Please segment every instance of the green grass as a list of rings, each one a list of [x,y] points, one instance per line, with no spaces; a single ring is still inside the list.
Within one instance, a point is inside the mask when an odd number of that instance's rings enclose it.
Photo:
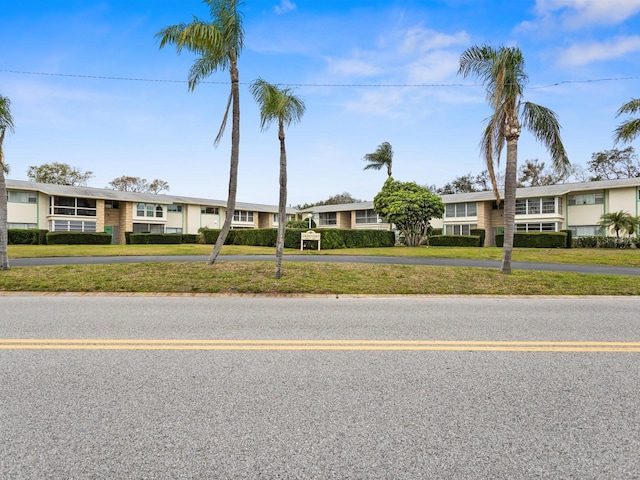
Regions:
[[[456,295],[461,294],[484,295],[640,295],[640,277],[533,271],[515,271],[509,276],[500,274],[497,269],[326,263],[285,263],[281,281],[274,280],[274,262],[219,262],[212,266],[191,262],[98,265],[75,265],[28,267],[15,267],[6,271],[0,271],[0,291],[65,292],[150,292],[173,293],[256,294],[278,295],[282,294],[379,295]]]
[[[209,255],[212,249],[212,245],[183,244],[181,245],[97,245],[89,246],[45,245],[39,246],[9,245],[9,258],[83,256],[180,255]],[[517,248],[513,250],[513,261],[584,264],[593,265],[640,267],[640,249],[539,249]],[[363,255],[469,259],[498,260],[502,259],[502,249],[494,247],[484,248],[434,247],[419,247],[415,248],[403,247],[392,247],[388,248],[364,248],[312,251],[305,251],[304,255]],[[246,255],[261,254],[271,255],[275,253],[275,248],[264,247],[224,246],[221,254],[230,255],[242,254]],[[301,254],[299,250],[287,249],[284,254]]]
[[[274,262],[218,262],[213,267],[197,262],[180,262],[102,265],[74,265],[27,267],[14,267],[7,271],[0,271],[0,291],[81,292],[140,292],[244,294],[402,295],[406,294],[437,295],[473,294],[500,295],[640,295],[640,277],[515,270],[510,276],[499,274],[498,269],[330,263],[285,263],[281,281],[274,280]],[[9,258],[40,257],[140,255],[210,255],[212,245],[187,245],[9,246]],[[518,261],[640,267],[640,250],[590,249],[519,249],[514,249],[513,260]],[[419,248],[394,247],[386,248],[305,251],[304,255],[367,255],[500,260],[503,252],[498,248],[423,247]],[[274,248],[260,247],[225,246],[221,253],[227,255],[274,254]],[[287,250],[285,254],[301,254],[299,250]]]

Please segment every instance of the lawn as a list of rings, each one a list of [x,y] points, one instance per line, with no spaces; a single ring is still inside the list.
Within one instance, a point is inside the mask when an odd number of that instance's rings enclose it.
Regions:
[[[285,262],[282,280],[274,280],[274,261],[237,262],[219,261],[212,267],[202,262],[159,262],[131,264],[79,265],[16,267],[0,272],[0,291],[73,292],[188,293],[288,295],[292,294],[347,295],[458,295],[462,294],[485,295],[640,295],[640,277],[516,270],[510,275],[501,275],[497,269],[449,267],[307,262]],[[140,255],[209,255],[213,246],[188,244],[184,245],[9,246],[9,258],[38,257]],[[514,249],[513,261],[548,262],[640,267],[640,250],[588,249]],[[500,248],[394,247],[387,248],[305,251],[303,255],[368,255],[499,260],[503,254]],[[222,255],[274,255],[274,248],[260,247],[224,246]],[[287,250],[285,254],[301,254],[299,250]]]
[[[9,258],[84,256],[181,255],[209,255],[212,249],[211,245],[187,244],[179,245],[79,245],[75,246],[59,245],[37,245],[33,246],[17,245],[9,245]],[[559,263],[640,267],[640,249],[539,249],[517,248],[513,250],[513,261]],[[502,249],[496,247],[474,248],[440,247],[390,247],[388,248],[364,248],[312,251],[304,251],[305,255],[368,255],[470,259],[497,260],[502,259]],[[247,255],[262,254],[271,255],[275,254],[275,248],[265,247],[223,246],[222,255]],[[301,254],[299,250],[287,249],[284,254]]]

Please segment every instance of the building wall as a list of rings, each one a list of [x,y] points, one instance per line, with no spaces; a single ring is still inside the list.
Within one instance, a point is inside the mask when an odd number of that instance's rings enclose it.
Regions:
[[[262,229],[273,228],[274,226],[274,216],[272,213],[260,212],[258,214],[258,228]],[[255,218],[255,213],[254,216]]]
[[[41,227],[38,217],[38,205],[33,203],[25,203],[9,202],[7,209],[7,219],[8,223],[21,223],[38,224],[39,228],[47,228],[45,227]],[[46,218],[45,223],[46,225]]]
[[[183,213],[171,212],[167,212],[167,220],[166,227],[171,228],[183,228],[183,233],[187,233],[184,228],[183,221]]]
[[[638,206],[637,198],[638,198],[637,190],[634,186],[629,188],[625,188],[608,190],[605,195],[605,203],[607,212],[614,212],[623,211],[627,212],[633,216],[637,216],[638,214],[637,210]]]

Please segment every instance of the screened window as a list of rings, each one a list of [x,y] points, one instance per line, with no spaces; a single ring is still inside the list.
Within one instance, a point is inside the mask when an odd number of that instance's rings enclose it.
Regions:
[[[136,205],[136,217],[150,217],[163,218],[163,209],[162,205],[148,204],[140,203]]]
[[[201,206],[201,214],[213,214],[217,215],[219,214],[219,210],[218,207],[213,207]]]
[[[181,213],[182,211],[182,205],[178,205],[172,204],[173,205],[168,205],[167,210],[168,212],[173,213]]]
[[[462,217],[477,216],[477,206],[476,202],[468,202],[466,203],[447,204],[445,207],[445,217]]]
[[[164,225],[160,224],[138,223],[133,223],[133,233],[164,233]]]
[[[525,215],[527,211],[527,204],[526,199],[516,199],[515,214],[518,215]]]
[[[356,211],[356,224],[373,224],[377,223],[377,216],[373,209],[366,210],[360,210]]]
[[[165,233],[169,234],[173,233],[174,234],[180,234],[184,231],[183,230],[182,228],[175,228],[167,227],[165,231]]]
[[[543,213],[543,214],[556,213],[555,204],[555,197],[536,197],[538,198],[516,199],[516,215],[537,215]]]
[[[82,232],[96,232],[96,222],[89,221],[73,220],[55,220],[51,222],[51,231],[59,231]]]
[[[234,213],[233,220],[236,222],[253,222],[254,220],[254,212],[241,210],[235,210]]]
[[[604,204],[604,194],[601,192],[597,193],[583,194],[576,195],[572,195],[568,196],[567,201],[568,205],[587,205]]]
[[[87,216],[96,216],[96,200],[94,199],[55,196],[51,198],[50,214],[58,215]]]
[[[7,191],[7,201],[14,203],[37,203],[37,195],[35,192],[19,191]]]
[[[8,223],[7,226],[8,229],[37,229],[37,224],[33,223]]]
[[[105,200],[105,209],[119,209],[119,202],[114,200]]]
[[[516,231],[527,232],[542,232],[549,231],[553,232],[556,231],[556,223],[552,222],[543,222],[541,223],[520,223],[516,224]]]
[[[335,212],[328,212],[326,213],[319,213],[318,221],[318,225],[337,225],[337,213]]]
[[[466,236],[470,235],[470,231],[477,228],[477,224],[461,224],[457,225],[445,225],[445,234],[448,235],[466,235]]]
[[[597,225],[586,225],[584,226],[572,226],[568,229],[572,231],[573,236],[579,237],[592,236],[605,236],[604,230],[601,226]]]

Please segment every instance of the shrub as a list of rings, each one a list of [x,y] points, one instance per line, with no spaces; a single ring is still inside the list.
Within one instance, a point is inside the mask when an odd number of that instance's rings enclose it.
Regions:
[[[590,237],[577,237],[572,239],[572,246],[575,248],[617,248],[621,246],[628,247],[633,246],[640,247],[640,239],[636,238],[621,238],[619,242],[616,237],[609,237],[594,236]]]
[[[567,234],[562,232],[515,232],[514,237],[514,247],[531,248],[562,248],[566,247],[567,238]],[[503,246],[504,234],[498,234],[496,237],[496,246],[501,247]]]
[[[563,232],[567,234],[566,244],[566,248],[572,248],[573,243],[572,238],[573,240],[573,234],[571,230],[560,230],[560,232]]]
[[[479,236],[479,242],[478,246],[483,247],[485,243],[486,233],[485,229],[470,229],[470,235],[475,236]]]
[[[46,240],[49,245],[59,244],[76,245],[99,245],[97,244],[106,245],[111,244],[112,235],[107,233],[99,232],[48,232],[46,236]]]
[[[308,219],[292,220],[288,221],[286,224],[286,228],[289,229],[289,228],[294,229],[304,229],[308,230],[309,228],[309,219],[307,218]],[[311,222],[311,228],[316,228],[316,222],[315,222],[312,217]]]
[[[199,234],[181,234],[181,238],[182,238],[181,242],[187,244],[195,244],[199,243],[200,239],[201,238]]]
[[[130,244],[178,244],[182,243],[182,234],[167,234],[145,233],[132,233],[130,236]]]
[[[444,246],[467,247],[478,247],[480,240],[480,236],[474,235],[469,236],[463,235],[439,235],[430,238],[430,246]]]
[[[46,244],[46,238],[47,230],[29,229],[8,229],[8,244],[18,245],[16,244],[27,245],[33,245]]]
[[[433,228],[430,233],[431,236],[438,236],[443,235],[443,229],[441,228]]]

